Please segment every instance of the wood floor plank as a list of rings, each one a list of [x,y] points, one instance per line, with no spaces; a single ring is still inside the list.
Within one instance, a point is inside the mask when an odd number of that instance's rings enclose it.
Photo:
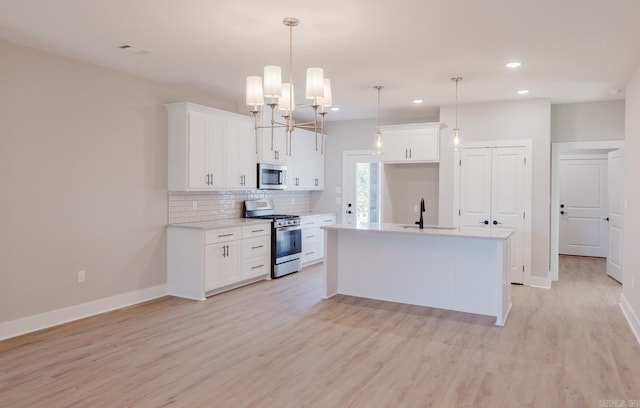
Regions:
[[[513,309],[505,328],[495,327],[491,317],[343,296],[322,300],[322,264],[279,280],[257,283],[198,302],[168,297],[0,342],[0,407],[8,407],[326,407],[483,407],[492,406],[545,407],[597,407],[600,400],[640,400],[640,349],[618,306],[621,286],[606,275],[603,259],[561,256],[560,279],[550,291],[513,285]]]

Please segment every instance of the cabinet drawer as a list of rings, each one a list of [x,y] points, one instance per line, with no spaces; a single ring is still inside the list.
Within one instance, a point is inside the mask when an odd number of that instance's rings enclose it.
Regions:
[[[244,239],[262,236],[269,236],[271,232],[272,227],[270,223],[263,223],[265,224],[260,224],[244,226],[242,228],[242,238]]]
[[[242,280],[253,278],[258,276],[269,275],[271,272],[270,257],[263,256],[256,258],[243,261],[242,276]]]
[[[242,255],[243,259],[254,258],[252,257],[270,255],[270,237],[258,237],[256,238],[246,239],[242,241]]]
[[[237,240],[241,238],[241,230],[238,226],[238,228],[230,228],[210,230],[206,231],[205,236],[205,244],[212,244],[221,242]]]
[[[301,227],[304,229],[309,228],[313,228],[318,226],[318,217],[316,216],[310,216],[308,217],[301,217]]]
[[[318,228],[310,228],[302,230],[302,236],[303,250],[308,245],[316,245],[323,236],[322,231]]]
[[[336,215],[330,215],[328,216],[323,216],[319,218],[319,226],[333,225],[336,224]]]
[[[303,263],[313,260],[319,259],[324,257],[322,256],[324,255],[321,251],[321,246],[316,244],[314,245],[310,245],[307,247],[305,247],[301,255],[301,259]]]

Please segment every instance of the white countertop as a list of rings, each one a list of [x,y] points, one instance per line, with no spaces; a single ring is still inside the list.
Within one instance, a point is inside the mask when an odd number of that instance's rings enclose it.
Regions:
[[[334,212],[304,212],[306,213],[301,213],[295,214],[301,217],[318,216],[325,216],[329,215],[334,216],[337,214]]]
[[[177,228],[186,228],[208,230],[235,227],[241,227],[247,225],[266,224],[270,224],[271,220],[258,219],[242,218],[237,219],[231,219],[214,221],[210,221],[186,223],[170,224],[166,227]]]
[[[381,233],[395,233],[417,235],[425,235],[451,237],[471,238],[498,239],[504,240],[510,236],[512,232],[510,231],[490,229],[477,229],[461,230],[456,227],[442,227],[425,225],[423,230],[417,228],[417,225],[404,228],[402,227],[409,224],[390,224],[385,223],[381,224],[359,224],[355,225],[345,224],[339,224],[321,227],[328,230],[347,230],[368,232]]]

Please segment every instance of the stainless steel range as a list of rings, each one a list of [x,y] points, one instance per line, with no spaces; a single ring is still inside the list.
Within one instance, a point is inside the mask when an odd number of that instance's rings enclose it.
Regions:
[[[274,208],[272,200],[264,199],[260,200],[247,200],[244,204],[245,209],[244,218],[251,218],[272,219],[272,257],[271,274],[272,278],[278,278],[299,271],[301,267],[302,234],[299,216],[291,215],[274,214]]]

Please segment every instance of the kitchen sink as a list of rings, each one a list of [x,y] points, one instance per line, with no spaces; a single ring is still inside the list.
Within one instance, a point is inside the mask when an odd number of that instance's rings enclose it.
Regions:
[[[428,225],[424,225],[424,229],[448,230],[454,230],[458,229],[458,227],[448,226]],[[414,225],[399,225],[399,227],[406,229],[413,228],[417,229],[420,227],[416,224]]]

